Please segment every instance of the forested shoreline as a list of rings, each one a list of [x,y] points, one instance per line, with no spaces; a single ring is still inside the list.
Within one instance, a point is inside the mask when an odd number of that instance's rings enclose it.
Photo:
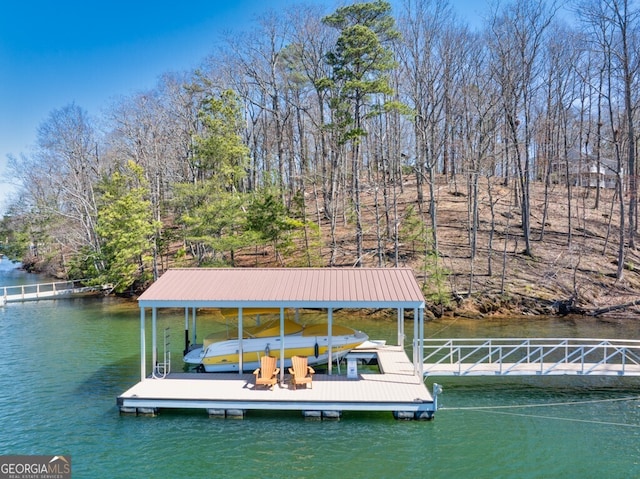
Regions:
[[[471,29],[445,0],[348,3],[332,12],[316,4],[258,18],[254,29],[237,36],[229,33],[193,71],[163,74],[155,88],[116,99],[98,115],[72,103],[51,112],[40,125],[33,151],[9,158],[10,176],[22,186],[2,219],[2,252],[48,274],[113,284],[116,294],[136,294],[170,266],[252,267],[413,267],[435,314],[453,310],[460,314],[602,312],[619,304],[634,308],[637,295],[637,143],[640,10],[627,0],[587,0],[575,2],[570,19],[552,1],[518,0],[488,6],[481,27]]]

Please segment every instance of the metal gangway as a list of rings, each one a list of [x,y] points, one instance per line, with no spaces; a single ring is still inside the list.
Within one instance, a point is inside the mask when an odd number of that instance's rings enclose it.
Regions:
[[[640,340],[573,338],[465,338],[461,339],[424,339],[424,376],[440,376],[539,375],[543,376],[560,375],[604,376],[640,376]]]
[[[56,299],[64,297],[73,297],[112,290],[112,285],[89,286],[85,286],[86,280],[71,280],[65,281],[7,286],[0,287],[2,292],[2,297],[0,297],[0,303],[16,302],[49,299]]]

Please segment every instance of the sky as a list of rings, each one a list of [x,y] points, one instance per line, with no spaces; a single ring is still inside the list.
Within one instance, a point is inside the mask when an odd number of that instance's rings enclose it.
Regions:
[[[174,0],[113,0],[107,1],[49,0],[5,1],[0,16],[0,213],[13,188],[6,172],[7,157],[30,153],[36,141],[38,127],[52,111],[73,103],[85,109],[90,115],[99,116],[115,98],[154,88],[162,73],[187,71],[195,68],[214,48],[224,34],[252,30],[257,17],[271,10],[280,11],[323,0],[191,0],[182,2]],[[486,0],[450,0],[458,15],[475,15]],[[340,4],[336,0],[326,0],[330,12]]]

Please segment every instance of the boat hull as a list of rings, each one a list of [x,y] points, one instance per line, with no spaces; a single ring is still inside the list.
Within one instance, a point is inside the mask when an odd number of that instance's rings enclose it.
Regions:
[[[328,363],[329,357],[329,338],[326,334],[326,325],[324,335],[315,333],[323,332],[317,327],[307,328],[301,333],[284,336],[284,343],[281,336],[242,339],[242,345],[243,371],[250,372],[260,367],[260,358],[265,355],[270,355],[279,359],[279,367],[283,368],[291,367],[291,356],[307,356],[309,365],[324,364]],[[238,372],[240,368],[239,364],[240,354],[240,342],[236,339],[213,343],[208,346],[194,349],[183,358],[188,365],[201,366],[206,372]],[[342,327],[338,327],[338,334],[334,333],[331,337],[332,361],[342,358],[350,351],[366,341],[368,337],[365,333]],[[282,346],[284,346],[284,366],[280,360]]]

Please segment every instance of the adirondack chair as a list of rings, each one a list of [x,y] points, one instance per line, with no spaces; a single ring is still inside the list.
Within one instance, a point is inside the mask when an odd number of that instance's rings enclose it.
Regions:
[[[280,369],[276,367],[277,359],[272,356],[262,356],[260,359],[261,367],[256,369],[253,373],[255,376],[255,386],[263,385],[273,389],[273,387],[276,383],[278,374]]]
[[[291,383],[295,389],[297,389],[297,385],[302,384],[308,384],[312,386],[312,376],[315,372],[314,369],[307,364],[307,357],[293,356],[292,359],[292,366],[289,370],[289,372],[292,376]]]

